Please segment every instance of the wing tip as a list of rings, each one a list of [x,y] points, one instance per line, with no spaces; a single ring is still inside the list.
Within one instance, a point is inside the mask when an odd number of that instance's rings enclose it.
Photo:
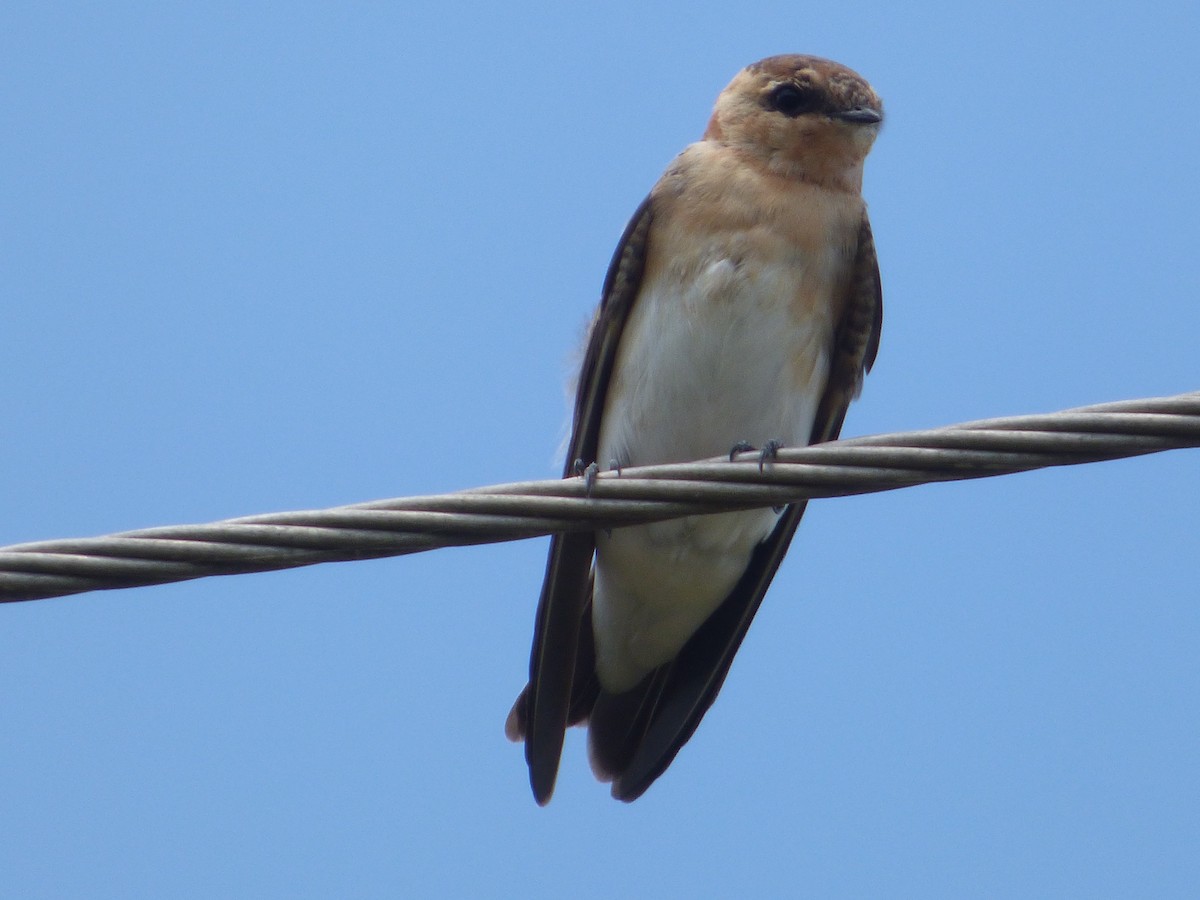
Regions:
[[[534,798],[539,807],[545,807],[551,799],[554,791],[557,773],[556,769],[548,773],[537,771],[531,767],[530,772],[530,783]]]
[[[555,787],[561,753],[561,742],[536,741],[531,740],[528,715],[530,688],[528,684],[516,699],[505,721],[504,730],[506,738],[513,743],[524,743],[531,790],[538,805],[544,807],[550,801]]]
[[[530,784],[534,798],[539,806],[544,806],[550,801],[555,788],[565,736],[565,730],[539,737],[535,732],[528,732],[525,737],[525,754],[528,767]]]

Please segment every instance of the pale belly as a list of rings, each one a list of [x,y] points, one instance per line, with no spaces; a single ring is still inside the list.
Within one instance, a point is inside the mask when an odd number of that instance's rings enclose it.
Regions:
[[[725,260],[712,264],[685,289],[659,283],[646,284],[626,325],[601,430],[598,461],[602,468],[694,460],[727,454],[739,440],[760,446],[772,439],[791,446],[807,444],[827,378],[833,330],[831,301],[797,289],[799,273],[795,269],[762,267],[751,274]],[[724,599],[744,571],[754,548],[773,530],[779,515],[770,509],[689,518],[598,533],[594,609],[599,677],[606,690],[617,692],[631,688],[649,671],[669,660]]]

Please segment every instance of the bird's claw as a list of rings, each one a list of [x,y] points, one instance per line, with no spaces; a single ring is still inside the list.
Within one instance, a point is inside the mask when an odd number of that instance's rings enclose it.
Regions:
[[[778,457],[778,452],[783,445],[779,440],[771,439],[766,442],[760,451],[758,468],[761,473],[763,471],[765,462],[769,460],[773,461]]]
[[[747,441],[743,440],[740,440],[731,447],[729,454],[729,460],[732,462],[738,453],[753,451],[758,449]]]
[[[577,458],[574,462],[573,467],[575,474],[583,479],[585,490],[585,496],[590,497],[593,491],[598,473],[598,465],[594,462],[585,465],[583,460]]]

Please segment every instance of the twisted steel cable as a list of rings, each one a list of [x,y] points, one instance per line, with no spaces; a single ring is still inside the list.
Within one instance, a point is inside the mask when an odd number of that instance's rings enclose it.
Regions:
[[[692,463],[631,468],[594,477],[504,484],[440,495],[383,500],[322,510],[274,513],[196,525],[165,526],[90,538],[51,540],[0,547],[0,602],[38,599],[96,590],[122,588],[331,562],[394,556],[449,546],[509,541],[563,531],[607,528],[690,515],[779,505],[798,500],[878,492],[926,483],[977,478],[1200,446],[1200,391],[1169,397],[1115,402],[1054,413],[984,420],[928,430],[869,436],[781,451],[763,467],[756,452]]]

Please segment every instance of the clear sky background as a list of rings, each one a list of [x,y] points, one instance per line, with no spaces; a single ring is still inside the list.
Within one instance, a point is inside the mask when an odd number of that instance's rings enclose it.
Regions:
[[[715,96],[742,65],[777,52],[811,52],[844,61],[873,81],[889,114],[865,178],[886,292],[882,352],[845,434],[884,432],[1199,389],[1200,9],[1195,3],[607,3],[576,4],[5,3],[0,18],[0,545],[556,476],[571,361],[620,229],[669,160],[702,131]],[[634,896],[1194,896],[1200,881],[1200,452],[1180,453],[813,504],[715,707],[665,777],[632,807],[614,802],[588,772],[581,732],[571,733],[553,803],[533,805],[520,749],[504,741],[501,723],[524,678],[545,540],[2,606],[0,621],[0,895],[16,897]]]

